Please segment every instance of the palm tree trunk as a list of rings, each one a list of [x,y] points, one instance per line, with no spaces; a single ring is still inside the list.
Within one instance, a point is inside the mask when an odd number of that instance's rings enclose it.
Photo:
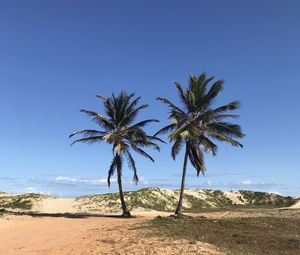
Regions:
[[[188,154],[187,146],[186,144],[186,149],[184,159],[183,169],[181,185],[180,195],[179,200],[176,211],[175,212],[176,215],[182,215],[182,207],[184,194],[185,184],[186,172],[187,168]]]
[[[126,205],[126,203],[124,197],[122,186],[122,180],[121,167],[118,163],[117,168],[118,185],[119,189],[119,195],[123,212],[122,216],[125,217],[131,217],[130,211],[128,209]],[[120,157],[118,154],[116,157]]]

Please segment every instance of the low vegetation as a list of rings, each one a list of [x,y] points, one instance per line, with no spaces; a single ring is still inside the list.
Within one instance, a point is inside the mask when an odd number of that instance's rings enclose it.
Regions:
[[[167,191],[156,188],[147,188],[145,189],[141,189],[137,191],[129,192],[124,192],[126,202],[129,209],[138,208],[150,209],[160,211],[170,211],[175,208],[176,203],[176,199],[174,195],[169,195]],[[109,193],[109,194],[86,196],[84,196],[77,198],[78,203],[79,202],[81,209],[96,211],[100,208],[105,208],[109,211],[115,211],[120,205],[119,198],[117,193]]]
[[[295,203],[295,199],[291,197],[284,197],[277,194],[268,193],[264,192],[259,192],[242,190],[240,191],[241,195],[239,198],[242,202],[244,202],[250,206],[264,206],[283,207],[287,207],[292,205]]]
[[[187,239],[193,242],[198,241],[209,243],[214,245],[224,250],[226,254],[237,255],[269,255],[278,254],[291,255],[300,254],[300,218],[257,217],[245,218],[228,218],[218,219],[196,218],[187,218],[179,219],[168,217],[158,217],[143,226],[143,230],[148,229],[145,235],[156,236],[163,236],[175,239]]]
[[[289,207],[299,200],[290,197],[285,197],[278,195],[269,193],[248,191],[231,191],[209,190],[187,190],[183,204],[183,212],[199,212],[221,210],[257,209]],[[163,211],[173,213],[176,207],[180,191],[174,190],[155,188],[146,188],[135,191],[125,192],[124,195],[127,205],[130,210],[140,208],[146,210],[150,210]],[[80,212],[107,213],[114,213],[120,211],[120,202],[118,193],[109,193],[111,194],[93,195],[78,197],[74,206]],[[4,194],[0,195],[0,209],[13,210],[32,210],[33,206],[41,204],[42,200],[50,197],[45,195],[29,193],[16,195]]]
[[[183,212],[198,212],[210,210],[221,209],[232,210],[244,208],[274,208],[290,206],[295,203],[297,199],[264,192],[242,191],[232,191],[206,190],[186,190],[186,193],[183,205]],[[173,212],[176,208],[179,195],[179,190],[171,190],[155,188],[147,188],[136,191],[124,193],[126,202],[130,209],[139,208],[161,211]],[[80,208],[86,211],[96,211],[102,208],[105,208],[109,211],[115,211],[120,205],[119,199],[117,193],[110,193],[110,194],[86,196],[77,198],[77,202],[79,202]]]
[[[0,196],[0,214],[1,212],[1,208],[3,212],[3,209],[13,209],[28,210],[32,209],[34,203],[42,199],[48,197],[46,196],[41,194],[27,193],[28,194],[10,195]]]

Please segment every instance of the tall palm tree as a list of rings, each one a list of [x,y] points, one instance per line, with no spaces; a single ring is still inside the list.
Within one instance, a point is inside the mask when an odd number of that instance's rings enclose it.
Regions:
[[[70,138],[76,135],[82,135],[82,138],[74,141],[72,145],[79,142],[90,144],[103,141],[112,145],[113,158],[109,169],[107,181],[110,188],[111,178],[117,170],[117,177],[120,199],[124,217],[131,217],[130,212],[126,205],[123,193],[122,184],[122,168],[124,159],[128,162],[128,166],[133,172],[133,182],[137,184],[138,180],[137,170],[134,158],[131,153],[132,150],[154,162],[154,160],[148,153],[143,150],[144,147],[150,147],[159,151],[159,146],[153,141],[161,141],[160,139],[147,135],[143,129],[145,125],[151,122],[158,122],[158,120],[153,119],[149,119],[133,124],[136,117],[140,110],[149,106],[145,104],[137,106],[141,97],[134,98],[134,94],[128,95],[125,91],[116,96],[113,94],[109,99],[99,95],[96,96],[103,101],[106,117],[93,111],[85,110],[80,111],[91,117],[94,122],[98,124],[101,130],[83,130],[74,132],[69,136]]]
[[[185,185],[186,172],[188,159],[197,172],[197,177],[201,173],[205,173],[204,152],[208,152],[215,156],[217,152],[217,145],[210,139],[214,139],[221,142],[226,142],[234,146],[243,147],[236,139],[244,136],[239,125],[227,122],[223,119],[232,118],[236,119],[239,115],[228,114],[227,111],[231,111],[239,108],[239,101],[234,101],[222,106],[215,108],[211,108],[216,97],[223,88],[224,80],[218,80],[209,86],[214,77],[207,78],[205,72],[198,76],[190,76],[188,85],[184,90],[179,83],[175,82],[178,92],[182,107],[176,105],[167,99],[163,98],[156,98],[161,102],[168,105],[170,112],[168,117],[171,121],[171,123],[157,132],[154,137],[159,134],[164,134],[168,133],[170,142],[174,142],[172,146],[171,153],[174,160],[184,145],[185,150],[180,195],[177,208],[175,214],[182,215],[182,207]]]

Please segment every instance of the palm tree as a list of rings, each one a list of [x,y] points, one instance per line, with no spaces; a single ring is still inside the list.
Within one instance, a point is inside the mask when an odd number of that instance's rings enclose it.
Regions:
[[[158,122],[158,120],[153,119],[149,119],[133,124],[136,117],[140,110],[149,106],[145,104],[137,106],[141,97],[134,98],[134,94],[128,95],[125,91],[116,96],[113,94],[109,99],[99,95],[96,96],[103,101],[106,117],[93,111],[85,110],[80,111],[91,117],[94,122],[98,124],[101,130],[83,130],[72,133],[69,137],[72,137],[76,135],[82,135],[82,138],[74,141],[71,145],[80,142],[91,144],[103,141],[113,146],[112,147],[113,158],[108,173],[107,183],[110,188],[111,178],[117,170],[117,177],[120,199],[124,217],[131,217],[130,212],[126,205],[123,193],[122,184],[122,169],[124,158],[127,162],[130,169],[133,170],[133,181],[136,185],[138,181],[137,169],[134,158],[131,153],[132,150],[154,162],[154,160],[148,153],[143,150],[144,147],[150,147],[159,151],[159,146],[153,141],[161,141],[160,139],[147,135],[143,129],[145,125],[151,122]]]
[[[238,115],[228,114],[227,111],[231,111],[239,108],[239,101],[234,101],[222,106],[215,108],[211,108],[216,97],[223,88],[224,80],[218,80],[209,86],[214,77],[207,78],[204,72],[199,77],[191,75],[189,78],[189,84],[185,90],[179,83],[175,82],[178,92],[182,107],[177,106],[167,99],[163,98],[156,98],[161,102],[168,105],[170,112],[168,117],[171,121],[171,123],[157,132],[154,137],[159,134],[169,134],[169,138],[170,142],[174,142],[171,151],[172,158],[175,159],[183,145],[185,147],[185,151],[182,177],[180,195],[175,215],[182,215],[182,207],[185,185],[186,172],[188,160],[196,170],[198,177],[200,172],[204,174],[205,170],[204,156],[203,152],[208,152],[215,156],[217,152],[217,145],[210,139],[214,139],[221,142],[226,142],[234,146],[243,147],[236,139],[244,136],[239,125],[227,122],[223,119],[232,118],[238,118]]]

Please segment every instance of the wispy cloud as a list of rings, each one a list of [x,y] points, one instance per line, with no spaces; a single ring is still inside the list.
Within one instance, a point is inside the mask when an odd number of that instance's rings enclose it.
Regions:
[[[73,197],[82,195],[115,192],[117,191],[116,178],[112,178],[111,182],[112,182],[111,188],[108,188],[106,177],[80,177],[62,176],[46,176],[31,178],[16,178],[12,179],[8,178],[0,178],[0,186],[1,191],[12,192],[16,193],[21,192],[31,192],[47,194],[57,196],[62,196]],[[272,192],[287,194],[290,188],[284,185],[278,183],[258,181],[260,179],[251,178],[243,176],[239,176],[235,178],[225,178],[224,176],[220,176],[220,178],[211,178],[207,177],[203,178],[197,178],[193,175],[189,175],[186,180],[187,188],[208,189],[235,190],[252,190]],[[147,187],[155,187],[175,189],[179,189],[181,179],[176,176],[157,178],[147,178],[143,176],[140,176],[138,185],[135,185],[132,181],[132,179],[125,176],[123,179],[124,190],[134,190]]]
[[[35,187],[25,187],[25,190],[29,192],[33,192],[37,190],[36,189]]]
[[[244,174],[240,173],[224,172],[217,173],[215,172],[205,172],[204,176],[208,178],[244,178],[250,178],[261,177],[262,175],[257,176],[259,175]],[[185,176],[189,177],[194,178],[196,175],[197,177],[196,170],[195,173],[190,173]],[[182,174],[180,173],[176,174],[171,175],[176,178],[181,177]]]
[[[103,186],[107,186],[107,178],[91,177],[88,178],[84,177],[78,177],[58,176],[45,176],[47,177],[42,177],[34,178],[30,179],[34,182],[53,184],[75,185],[90,185]],[[139,183],[144,185],[148,184],[148,180],[143,176],[139,176]],[[126,184],[134,184],[134,183],[131,178],[124,177],[123,179],[123,183]],[[111,183],[114,183],[118,180],[115,178],[111,178]]]
[[[49,176],[45,177],[41,177],[33,178],[32,179],[33,182],[46,183],[63,184],[66,185],[107,185],[107,178],[97,178],[99,177],[93,178],[80,178],[64,176]],[[116,180],[112,178],[111,181],[112,183],[117,181]]]
[[[221,182],[207,181],[200,184],[198,185],[202,187],[217,188],[221,188],[240,189],[257,189],[268,188],[284,186],[282,184],[272,183],[260,182],[256,182],[249,179],[248,179],[237,182]]]

